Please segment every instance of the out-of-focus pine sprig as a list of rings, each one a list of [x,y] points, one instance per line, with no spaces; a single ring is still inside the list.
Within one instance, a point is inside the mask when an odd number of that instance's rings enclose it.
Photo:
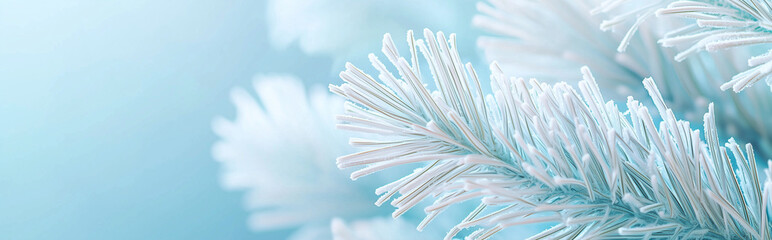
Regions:
[[[672,62],[678,53],[675,49],[658,46],[657,40],[663,38],[668,28],[682,25],[671,19],[651,19],[644,25],[644,20],[654,16],[657,9],[668,6],[666,1],[613,1],[591,0],[580,1],[564,0],[491,0],[478,4],[479,15],[474,18],[475,25],[496,35],[479,37],[478,43],[489,61],[497,61],[505,72],[524,77],[533,77],[550,82],[564,81],[571,82],[579,68],[585,65],[593,69],[599,85],[610,99],[623,102],[629,96],[639,99],[648,99],[648,94],[640,85],[640,79],[652,77],[661,91],[664,100],[677,116],[689,121],[700,121],[710,101],[716,104],[718,132],[736,136],[742,141],[753,143],[765,158],[772,158],[772,129],[763,122],[772,117],[769,106],[772,101],[772,96],[766,88],[750,88],[741,94],[721,91],[719,85],[743,68],[742,55],[739,51],[707,54],[686,58],[681,62]],[[632,28],[626,23],[628,19],[637,19]],[[623,11],[616,9],[629,6],[632,10]],[[612,17],[610,13],[624,12]]]
[[[363,190],[368,183],[352,185],[330,160],[353,151],[347,144],[348,136],[334,130],[334,115],[341,113],[343,100],[318,88],[308,93],[300,80],[289,76],[262,76],[256,78],[254,88],[258,98],[238,87],[232,91],[231,97],[237,111],[236,117],[232,121],[218,116],[213,123],[213,130],[220,138],[213,148],[214,158],[221,162],[223,167],[222,182],[225,188],[246,190],[245,207],[252,212],[248,225],[255,230],[267,230],[291,228],[311,224],[320,224],[326,229],[332,217],[359,217],[376,215],[376,211],[370,205],[371,197]]]
[[[675,60],[680,61],[698,51],[717,51],[737,47],[768,43],[772,43],[772,9],[767,0],[728,0],[724,1],[707,1],[703,2],[691,1],[676,1],[669,4],[666,8],[657,10],[656,14],[663,16],[672,15],[688,19],[694,22],[682,28],[671,31],[659,42],[664,46],[692,45],[675,56]],[[772,71],[772,51],[749,58],[747,62],[749,69],[735,75],[727,82],[719,86],[723,90],[731,89],[738,92],[765,78],[770,85],[768,76]]]
[[[541,0],[491,0],[476,4],[479,14],[473,18],[473,25],[496,35],[479,37],[478,46],[484,51],[487,61],[497,61],[504,71],[523,77],[534,77],[547,82],[567,81],[576,78],[576,74],[580,67],[587,66],[593,69],[601,87],[605,89],[612,99],[623,101],[629,96],[640,99],[648,96],[640,86],[640,80],[646,77],[653,77],[663,93],[664,98],[683,113],[690,112],[695,119],[703,113],[694,114],[697,108],[703,112],[709,101],[704,97],[699,96],[704,90],[702,85],[690,80],[694,78],[688,64],[667,64],[673,53],[655,44],[658,37],[657,29],[644,26],[634,35],[625,36],[616,32],[605,32],[598,28],[603,18],[590,13],[593,7],[601,1]],[[616,46],[623,39],[634,46],[623,52],[617,51]],[[684,92],[690,94],[678,94]]]
[[[754,152],[750,144],[742,148],[732,139],[720,147],[712,103],[704,117],[704,143],[699,130],[693,130],[687,121],[678,120],[668,107],[652,79],[645,79],[643,83],[663,121],[655,122],[649,109],[633,98],[626,100],[627,111],[621,112],[613,101],[605,101],[593,76],[587,68],[582,69],[583,80],[578,83],[578,91],[565,83],[550,84],[505,76],[494,62],[491,66],[492,95],[483,95],[478,76],[470,64],[463,65],[455,47],[455,35],[449,37],[425,30],[425,40],[415,40],[409,32],[410,56],[406,59],[401,56],[388,35],[384,37],[383,52],[400,75],[396,76],[379,60],[371,54],[372,65],[378,70],[379,81],[350,64],[340,75],[346,84],[330,87],[331,91],[348,99],[344,115],[339,116],[340,128],[373,135],[363,138],[352,138],[349,143],[367,150],[337,158],[339,168],[363,167],[350,175],[354,179],[399,165],[420,164],[413,173],[377,189],[379,205],[388,201],[397,208],[392,216],[400,216],[423,200],[434,197],[434,204],[424,209],[427,214],[421,228],[443,211],[463,201],[479,200],[480,205],[446,235],[449,239],[465,228],[478,228],[468,238],[485,239],[503,229],[517,225],[552,222],[555,226],[533,237],[566,239],[681,238],[769,239],[768,203],[772,182],[761,184],[757,175]],[[431,92],[427,88],[421,72],[429,70],[439,90]],[[422,55],[426,66],[418,66]]]
[[[374,218],[370,219],[353,221],[348,223],[341,219],[337,218],[332,221],[331,226],[333,240],[381,240],[426,239],[427,235],[422,235],[414,229],[412,225],[400,219],[392,219],[385,216],[380,218]]]
[[[248,224],[251,229],[259,232],[277,230],[293,230],[288,240],[326,240],[367,239],[371,240],[436,238],[443,235],[442,231],[417,232],[410,224],[419,220],[421,216],[412,217],[398,221],[383,221],[388,213],[371,205],[377,198],[369,193],[387,179],[388,175],[370,179],[352,184],[347,177],[348,173],[337,170],[334,159],[338,156],[355,152],[347,143],[348,135],[334,129],[335,115],[343,113],[343,99],[320,88],[307,88],[298,78],[285,75],[257,76],[254,81],[255,97],[244,89],[236,88],[231,92],[231,99],[238,113],[233,121],[218,116],[213,123],[213,130],[220,138],[213,148],[213,156],[223,165],[222,184],[226,189],[246,191],[245,206],[250,213]],[[382,233],[388,231],[400,231],[398,235],[383,237]],[[452,226],[453,222],[447,222],[444,226]]]
[[[675,16],[685,19],[689,24],[671,30],[658,41],[662,46],[671,47],[681,47],[681,52],[672,57],[677,61],[682,61],[688,57],[702,51],[715,52],[720,50],[764,44],[772,43],[772,8],[768,0],[662,0],[647,4],[637,3],[627,3],[623,0],[606,0],[597,10],[607,12],[628,10],[630,12],[619,14],[600,25],[607,28],[624,22],[629,19],[636,19],[632,27],[628,30],[628,34],[634,34],[636,27],[654,15],[659,17],[668,16]],[[746,67],[751,68],[735,74],[730,80],[720,85],[721,90],[726,90],[730,88],[735,92],[739,92],[760,81],[766,79],[767,83],[772,87],[769,76],[772,71],[772,49],[771,51],[748,58]]]
[[[420,1],[404,0],[392,0],[388,1],[374,0],[267,0],[264,16],[266,17],[269,37],[273,46],[279,48],[285,48],[295,44],[306,54],[328,56],[336,62],[335,67],[341,65],[346,60],[357,59],[364,56],[371,49],[378,46],[376,41],[366,41],[379,39],[383,32],[405,29],[416,25],[458,29],[468,29],[467,4],[463,2],[457,2],[449,4],[441,0],[424,0]],[[341,26],[357,30],[347,31],[344,35],[340,31]]]

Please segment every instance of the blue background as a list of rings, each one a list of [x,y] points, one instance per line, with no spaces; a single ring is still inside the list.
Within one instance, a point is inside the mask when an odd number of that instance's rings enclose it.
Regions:
[[[210,149],[216,138],[210,127],[212,117],[220,115],[232,118],[235,111],[228,98],[230,89],[237,86],[250,87],[253,75],[260,73],[291,73],[309,82],[333,83],[342,64],[324,56],[306,57],[296,46],[283,50],[270,48],[266,34],[264,1],[0,1],[0,239],[270,239],[283,237],[288,231],[258,234],[249,231],[246,225],[247,212],[242,208],[242,193],[222,190],[219,183],[220,165],[212,159]],[[459,42],[467,47],[474,47],[473,36]]]

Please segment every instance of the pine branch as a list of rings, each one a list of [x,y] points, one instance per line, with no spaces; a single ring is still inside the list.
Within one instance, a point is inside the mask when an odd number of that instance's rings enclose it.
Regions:
[[[723,1],[676,1],[670,4],[666,8],[656,11],[657,15],[669,15],[676,16],[694,21],[695,22],[683,28],[672,31],[659,42],[664,46],[690,45],[687,49],[676,55],[675,60],[680,61],[688,56],[700,51],[715,51],[744,46],[748,46],[767,43],[772,43],[772,9],[766,0],[727,0]],[[721,85],[722,90],[732,89],[736,92],[740,92],[755,83],[763,79],[767,79],[772,70],[772,52],[748,58],[748,64],[751,68],[736,75],[729,81]]]
[[[620,112],[614,102],[605,102],[589,69],[584,68],[578,92],[565,83],[550,84],[506,77],[495,63],[491,66],[493,95],[483,96],[478,77],[471,64],[463,65],[456,50],[454,34],[447,41],[443,34],[424,30],[425,40],[415,40],[409,32],[410,60],[402,58],[387,33],[382,51],[400,74],[398,79],[373,54],[369,57],[379,74],[380,83],[349,63],[340,75],[346,84],[330,87],[331,91],[348,99],[345,114],[339,117],[340,128],[373,135],[368,139],[352,138],[349,143],[367,150],[337,158],[338,167],[363,167],[350,175],[354,179],[395,166],[417,163],[425,164],[408,175],[376,190],[379,205],[389,200],[396,209],[392,216],[398,217],[424,199],[435,198],[434,204],[424,209],[427,215],[419,230],[441,212],[460,202],[476,200],[481,204],[446,235],[447,240],[467,228],[478,228],[469,238],[484,239],[510,226],[548,222],[557,224],[533,238],[559,238],[608,239],[653,237],[770,239],[767,203],[771,182],[765,182],[763,193],[758,179],[752,147],[747,144],[744,151],[732,139],[723,147],[719,146],[712,103],[704,117],[705,142],[701,142],[699,130],[691,130],[689,122],[677,120],[662,98],[653,80],[647,79],[643,82],[663,120],[656,125],[647,108],[633,98],[628,99],[626,112]],[[432,93],[425,87],[418,61],[420,50],[439,90]]]
[[[595,16],[590,13],[593,6],[600,4],[600,0],[579,1],[563,0],[489,0],[488,3],[478,3],[479,14],[473,20],[474,25],[495,35],[479,37],[478,44],[489,61],[497,61],[505,72],[514,72],[523,77],[534,77],[546,82],[557,82],[576,78],[576,74],[583,65],[595,70],[599,86],[606,89],[610,98],[616,101],[625,101],[629,95],[639,99],[647,97],[647,93],[640,87],[640,80],[646,77],[653,77],[663,94],[664,98],[682,114],[690,116],[692,120],[699,120],[711,100],[706,92],[711,93],[718,84],[707,84],[696,79],[708,79],[712,76],[706,71],[694,70],[691,64],[663,64],[663,60],[672,58],[674,51],[660,47],[655,43],[659,36],[656,28],[646,25],[638,29],[638,34],[628,37],[616,32],[606,32],[598,28],[605,16]],[[624,37],[630,46],[625,52],[618,52],[615,45],[620,42]],[[734,71],[729,64],[727,71]]]
[[[622,35],[605,33],[597,27],[602,19],[589,13],[591,6],[584,1],[546,0],[491,0],[486,3],[481,2],[476,5],[480,14],[473,18],[473,25],[499,36],[496,37],[479,37],[478,44],[488,60],[499,62],[505,71],[518,73],[528,77],[535,77],[547,81],[559,81],[563,79],[576,77],[576,73],[581,66],[585,65],[598,70],[597,74],[604,79],[613,79],[614,86],[610,86],[616,94],[624,97],[637,93],[632,90],[637,88],[643,76],[650,76],[652,72],[661,76],[657,76],[659,81],[676,83],[673,88],[684,89],[689,92],[697,92],[699,87],[680,81],[666,81],[665,77],[676,78],[678,74],[659,74],[666,72],[658,63],[669,55],[654,43],[658,37],[646,28],[637,36],[641,39],[635,42],[635,47],[628,52],[620,53],[612,47],[621,40]],[[688,68],[679,66],[680,70]],[[543,62],[551,63],[546,66]]]
[[[634,10],[643,14],[635,16],[635,24],[627,32],[631,34],[635,32],[636,27],[652,15],[661,16],[674,16],[682,18],[692,23],[669,32],[658,42],[664,47],[687,46],[673,58],[679,62],[701,51],[713,52],[732,48],[772,43],[772,9],[768,0],[707,0],[697,1],[681,0],[677,1],[666,0]],[[734,92],[739,92],[766,78],[769,84],[769,77],[772,72],[772,49],[770,52],[751,57],[747,61],[749,69],[736,74],[731,79],[720,86],[721,91],[732,88]],[[609,0],[597,9],[610,11],[623,5],[621,0]],[[617,24],[632,17],[631,14],[621,14],[605,22]]]
[[[646,21],[650,18],[655,15],[656,10],[675,0],[634,1],[622,0],[603,0],[598,5],[589,12],[593,15],[596,15],[602,13],[610,14],[616,12],[620,12],[609,19],[605,20],[598,26],[604,31],[612,30],[616,27],[621,26],[631,21],[634,22],[627,27],[624,37],[619,43],[617,50],[622,53],[627,50],[632,38],[643,24]]]
[[[406,222],[401,219],[391,219],[387,217],[364,219],[346,223],[343,219],[336,218],[332,220],[330,226],[332,234],[332,240],[386,240],[427,239],[427,234],[415,231],[411,224]],[[432,235],[429,237],[437,237],[442,235]]]
[[[681,63],[667,64],[677,53],[675,49],[659,47],[654,41],[663,36],[659,34],[667,23],[640,25],[637,33],[628,38],[628,48],[623,52],[617,52],[615,44],[627,36],[622,32],[605,32],[597,27],[606,16],[600,11],[593,15],[589,10],[595,6],[604,6],[601,0],[576,1],[568,0],[491,0],[486,3],[478,3],[479,14],[473,21],[475,25],[496,35],[479,37],[478,43],[489,61],[496,60],[505,72],[512,72],[524,77],[534,77],[546,82],[564,81],[575,85],[576,73],[584,64],[593,70],[600,88],[605,89],[604,96],[617,102],[625,102],[628,96],[638,99],[648,99],[648,94],[640,85],[640,79],[652,77],[660,90],[663,98],[674,111],[678,118],[693,122],[701,121],[709,102],[716,103],[717,127],[719,132],[740,137],[740,141],[753,143],[763,159],[772,158],[772,129],[764,124],[763,120],[772,117],[772,112],[767,109],[772,96],[765,88],[751,88],[741,94],[720,91],[719,86],[742,68],[744,58],[726,52],[692,57]]]
[[[379,215],[370,203],[375,199],[362,190],[376,186],[376,181],[368,181],[351,184],[346,177],[346,173],[339,171],[330,161],[338,156],[353,152],[346,140],[348,136],[333,129],[334,121],[333,115],[343,113],[343,100],[320,88],[307,92],[303,83],[299,79],[289,76],[260,76],[255,79],[254,86],[255,97],[244,89],[237,88],[232,91],[231,98],[237,110],[236,119],[230,120],[218,116],[211,126],[219,138],[212,151],[214,158],[222,164],[222,184],[226,189],[246,191],[245,208],[251,212],[248,223],[251,229],[259,231],[294,228],[317,223],[327,223],[333,217],[346,217],[350,218]]]

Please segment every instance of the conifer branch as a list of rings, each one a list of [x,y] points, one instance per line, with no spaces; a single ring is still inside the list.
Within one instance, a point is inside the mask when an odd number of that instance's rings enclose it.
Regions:
[[[700,122],[709,102],[715,102],[717,131],[730,135],[737,136],[739,141],[752,143],[763,160],[772,157],[772,129],[762,120],[772,117],[772,111],[768,111],[772,96],[767,88],[750,88],[741,93],[720,91],[720,85],[745,68],[745,57],[739,51],[704,54],[685,59],[682,63],[669,64],[678,53],[675,49],[662,47],[655,43],[674,22],[675,18],[657,19],[637,28],[636,34],[630,35],[622,31],[603,31],[597,27],[610,15],[616,12],[613,7],[627,7],[644,6],[643,2],[626,1],[608,5],[602,0],[489,0],[485,3],[478,3],[479,14],[473,20],[474,25],[489,32],[491,36],[482,36],[477,40],[488,61],[496,60],[505,72],[517,73],[521,77],[533,77],[548,83],[563,81],[576,85],[576,74],[582,66],[587,66],[594,71],[599,87],[604,89],[604,96],[616,102],[625,102],[629,96],[639,99],[648,99],[648,94],[640,85],[640,80],[647,77],[653,78],[665,101],[679,119],[694,122]],[[625,39],[629,41],[625,52],[618,52],[616,44]],[[665,7],[668,2],[663,2],[656,6]],[[646,2],[646,7],[654,2]]]
[[[657,1],[653,4],[638,8],[633,11],[644,14],[621,14],[603,22],[607,25],[611,23],[618,24],[634,17],[635,23],[628,29],[628,34],[634,33],[638,25],[651,16],[673,16],[685,19],[691,23],[669,31],[659,42],[662,46],[684,48],[673,58],[677,61],[683,61],[688,57],[702,51],[713,52],[739,47],[744,47],[772,43],[772,9],[768,0],[680,0],[676,1],[675,0]],[[720,86],[721,90],[731,89],[735,92],[739,92],[762,80],[768,79],[772,71],[772,52],[768,52],[748,58],[747,64],[750,68],[734,75],[731,79]],[[607,0],[596,9],[607,12],[616,9],[623,8],[622,0]],[[624,40],[621,45],[627,45]]]
[[[758,181],[752,146],[746,145],[744,150],[732,139],[723,147],[719,145],[712,103],[704,117],[704,143],[699,130],[691,129],[689,122],[678,120],[665,103],[652,78],[643,81],[663,121],[655,123],[649,110],[635,99],[629,98],[626,104],[627,111],[621,112],[615,103],[605,101],[589,69],[583,67],[578,91],[565,83],[550,84],[505,76],[495,63],[491,65],[493,94],[484,96],[476,73],[470,64],[463,65],[456,50],[455,37],[424,30],[425,40],[415,40],[409,32],[410,60],[401,57],[388,34],[384,37],[383,52],[399,73],[399,78],[390,73],[381,61],[371,54],[372,65],[379,71],[379,82],[351,64],[339,75],[346,83],[339,86],[330,85],[330,91],[347,98],[345,114],[339,117],[339,128],[370,134],[367,139],[353,138],[351,144],[367,150],[337,158],[338,167],[362,167],[350,175],[354,179],[396,166],[417,163],[424,164],[412,173],[376,190],[381,197],[375,204],[389,202],[397,208],[392,215],[398,217],[425,199],[435,199],[434,204],[424,209],[427,215],[419,230],[440,213],[455,204],[466,201],[479,201],[480,205],[448,233],[446,239],[456,236],[463,228],[478,228],[469,238],[484,239],[510,226],[547,222],[557,224],[533,238],[590,239],[653,238],[712,238],[769,239],[768,202],[771,182],[767,181],[762,188]],[[425,85],[418,61],[419,51],[425,61],[439,91],[430,92]]]

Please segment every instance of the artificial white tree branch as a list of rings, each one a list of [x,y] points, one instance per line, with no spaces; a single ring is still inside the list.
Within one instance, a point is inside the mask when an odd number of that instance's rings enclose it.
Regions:
[[[601,28],[611,29],[607,26],[617,25],[633,18],[635,22],[628,30],[628,35],[635,33],[637,26],[652,16],[673,16],[682,18],[691,23],[684,26],[670,31],[659,42],[662,46],[671,47],[682,47],[682,51],[673,57],[679,62],[699,52],[715,52],[721,50],[727,50],[738,47],[749,47],[757,45],[772,43],[772,9],[768,0],[663,0],[647,5],[636,3],[627,5],[623,4],[624,0],[608,0],[596,7],[596,12],[603,12],[622,11],[625,7],[635,9],[630,12],[638,14],[619,14],[601,24]],[[768,80],[772,70],[772,56],[767,52],[749,58],[747,64],[750,68],[734,75],[731,79],[720,86],[721,91],[731,89],[735,92],[740,92],[762,80]],[[628,42],[623,40],[620,45],[620,51],[623,51]],[[635,8],[631,5],[640,5]]]
[[[402,58],[387,33],[384,39],[383,52],[400,74],[397,78],[372,54],[371,61],[379,73],[377,80],[349,63],[341,75],[346,84],[329,86],[331,91],[348,99],[344,115],[339,118],[341,128],[371,134],[367,139],[352,139],[351,143],[367,150],[337,158],[339,167],[363,167],[352,174],[354,179],[371,173],[406,164],[421,164],[414,172],[377,190],[380,204],[390,200],[395,209],[393,216],[398,217],[425,199],[435,199],[434,204],[426,208],[427,217],[420,229],[445,209],[464,201],[479,201],[479,206],[449,232],[446,238],[451,238],[466,228],[478,228],[469,238],[484,239],[510,226],[549,222],[557,225],[534,237],[599,239],[640,238],[645,237],[770,239],[767,207],[769,182],[765,182],[763,191],[756,175],[753,149],[749,144],[744,151],[731,139],[724,147],[719,145],[712,104],[704,118],[704,143],[699,130],[691,129],[689,122],[678,120],[666,105],[652,78],[643,82],[663,120],[656,124],[649,109],[630,97],[623,113],[613,101],[606,102],[588,68],[583,68],[578,91],[565,83],[549,84],[504,76],[495,63],[491,65],[492,95],[483,95],[478,76],[470,64],[463,64],[455,48],[455,37],[424,30],[425,40],[415,40],[409,32],[410,58]],[[419,70],[418,51],[422,55],[438,89],[430,93]]]

